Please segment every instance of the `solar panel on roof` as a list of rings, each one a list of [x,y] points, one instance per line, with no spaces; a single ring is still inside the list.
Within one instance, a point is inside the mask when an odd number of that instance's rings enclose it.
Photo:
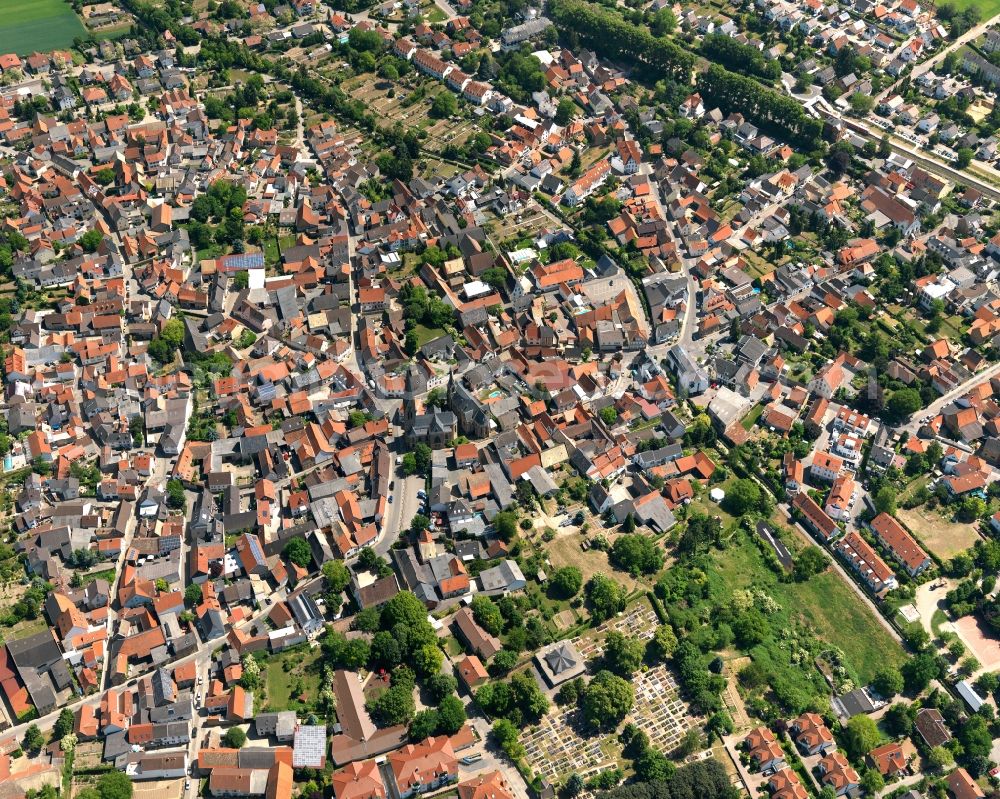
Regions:
[[[260,546],[259,539],[255,536],[248,536],[249,541],[252,554],[255,560],[262,563],[264,560],[264,556]]]
[[[264,259],[262,253],[241,253],[224,256],[223,261],[225,268],[230,269],[245,269],[260,268],[264,266]]]

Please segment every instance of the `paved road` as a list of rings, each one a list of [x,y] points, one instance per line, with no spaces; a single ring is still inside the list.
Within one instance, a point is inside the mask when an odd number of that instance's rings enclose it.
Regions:
[[[797,93],[793,90],[797,79],[795,76],[787,72],[783,72],[781,78],[782,83],[788,93],[804,101],[812,100],[818,97],[822,94],[822,89],[814,85],[810,85],[805,92]]]
[[[304,118],[303,105],[298,94],[294,94],[295,106],[298,121],[296,128],[295,146],[299,149],[304,149]]]
[[[424,486],[424,481],[422,477],[414,475],[408,477],[396,476],[395,481],[395,488],[389,492],[392,500],[388,507],[382,535],[374,548],[378,554],[385,556],[396,541],[400,532],[409,527],[413,517],[419,510],[421,502],[417,494]]]
[[[896,429],[900,432],[907,431],[912,435],[916,433],[920,426],[920,418],[927,416],[936,416],[945,407],[954,400],[962,396],[975,386],[986,381],[1000,373],[1000,362],[977,374],[954,389],[936,400],[924,409],[918,412],[910,422]]]
[[[1000,21],[1000,13],[992,18],[972,28],[926,60],[916,65],[909,73],[902,77],[873,98],[877,106],[882,99],[894,92],[903,80],[914,80],[929,70],[935,65],[941,61],[951,52],[976,39],[996,23]]]
[[[818,118],[830,118],[841,122],[851,130],[877,144],[885,137],[891,149],[905,156],[931,173],[943,178],[947,181],[973,187],[990,199],[1000,201],[1000,172],[980,161],[973,160],[972,166],[990,176],[993,182],[989,181],[967,170],[960,170],[924,151],[919,150],[910,142],[891,132],[878,127],[869,125],[867,121],[850,118],[841,111],[825,103],[818,101],[807,108]]]
[[[75,712],[79,708],[85,705],[98,706],[105,692],[103,690],[72,702],[40,718],[17,725],[4,732],[3,737],[14,736],[18,739],[22,738],[29,724],[37,724],[41,730],[51,729],[62,710],[67,708]],[[202,673],[210,660],[213,648],[218,645],[218,641],[206,643],[202,642],[196,652],[179,659],[171,661],[165,666],[171,669],[195,661],[198,665],[198,672]],[[127,685],[131,686],[136,678],[132,678]]]

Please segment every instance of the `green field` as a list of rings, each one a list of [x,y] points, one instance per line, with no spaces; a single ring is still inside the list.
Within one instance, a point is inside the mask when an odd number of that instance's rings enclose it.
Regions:
[[[71,48],[74,37],[86,37],[86,31],[81,21],[65,0],[3,0],[0,21],[0,52],[14,52],[20,55]]]
[[[765,564],[758,549],[746,536],[738,535],[725,550],[713,553],[724,592],[754,586],[764,589],[782,608],[782,614],[789,621],[804,624],[818,640],[841,649],[848,663],[863,681],[870,680],[882,665],[901,665],[906,659],[904,651],[889,635],[872,613],[832,569],[802,582],[782,582]],[[790,537],[786,542],[794,552],[798,547]]]
[[[968,8],[973,7],[979,10],[981,20],[985,21],[1000,13],[1000,0],[951,0],[950,4],[955,7],[958,11],[963,11]]]

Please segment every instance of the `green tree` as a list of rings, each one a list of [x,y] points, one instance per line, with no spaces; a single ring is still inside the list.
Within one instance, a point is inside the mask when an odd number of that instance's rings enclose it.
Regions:
[[[254,691],[258,689],[260,685],[260,667],[256,659],[251,655],[244,655],[241,660],[242,672],[240,679],[240,686],[249,691]]]
[[[849,100],[852,110],[856,115],[861,116],[868,115],[874,106],[874,100],[871,96],[856,92],[850,96]]]
[[[459,731],[465,723],[467,718],[463,702],[455,695],[445,696],[438,706],[438,718],[439,722],[437,730],[438,734],[453,735]]]
[[[321,570],[326,582],[327,587],[329,591],[340,593],[349,585],[351,576],[349,571],[343,562],[338,560],[332,560],[324,563]]]
[[[897,668],[890,666],[883,666],[876,674],[873,680],[873,686],[878,693],[882,698],[887,700],[892,698],[903,691],[904,685],[903,676]]]
[[[390,630],[399,624],[414,629],[422,625],[429,626],[427,619],[427,610],[421,601],[410,591],[401,591],[389,600],[383,607],[381,615],[381,625],[383,629]]]
[[[131,799],[133,794],[133,787],[131,781],[124,772],[115,770],[104,774],[97,780],[97,791],[102,799]]]
[[[643,574],[651,574],[660,570],[663,565],[663,552],[652,539],[642,534],[623,534],[616,539],[609,554],[611,563],[637,577]]]
[[[177,479],[171,479],[167,481],[166,492],[166,501],[169,508],[181,510],[186,508],[187,503],[183,483]]]
[[[755,608],[750,608],[736,616],[731,625],[737,641],[741,648],[748,650],[767,639],[770,635],[770,626],[767,620],[761,612]]]
[[[288,541],[283,550],[283,556],[289,561],[302,568],[306,568],[312,563],[312,551],[307,541],[301,537],[294,537]]]
[[[414,535],[418,535],[422,532],[430,528],[431,520],[423,514],[417,513],[412,518],[410,522],[409,529],[410,533]]]
[[[424,687],[429,693],[432,699],[438,703],[445,697],[453,693],[457,690],[457,680],[450,674],[444,674],[441,673],[429,676],[424,682]]]
[[[964,168],[968,167],[976,153],[971,148],[967,147],[961,147],[956,150],[956,163],[959,168]]]
[[[861,785],[864,795],[873,797],[878,795],[881,790],[885,787],[885,783],[884,779],[878,770],[870,768],[865,770],[861,776]]]
[[[922,407],[922,401],[919,393],[916,389],[908,388],[895,390],[890,396],[886,408],[890,420],[898,422],[906,419]]]
[[[496,514],[493,521],[493,526],[502,541],[509,542],[516,536],[517,530],[517,516],[515,512],[507,510]]]
[[[516,666],[520,657],[517,652],[511,649],[504,648],[498,651],[489,665],[488,669],[491,675],[499,677],[509,674]]]
[[[64,708],[60,713],[58,718],[53,727],[52,734],[52,739],[57,740],[61,739],[72,731],[74,727],[74,714],[70,709]]]
[[[592,617],[595,622],[600,622],[624,610],[626,603],[626,597],[624,588],[612,579],[602,574],[595,574],[587,583],[585,589],[585,596],[590,607]]]
[[[903,674],[903,683],[909,693],[917,694],[924,690],[931,682],[939,676],[941,671],[936,658],[929,652],[922,652],[904,663],[900,670]]]
[[[478,595],[470,602],[475,622],[487,632],[495,636],[502,632],[504,625],[503,617],[497,605],[488,596]]]
[[[793,573],[796,580],[802,582],[826,570],[829,564],[827,557],[817,546],[809,545],[799,552],[794,561]]]
[[[733,482],[723,501],[723,506],[726,511],[735,516],[741,516],[745,514],[755,512],[762,509],[762,491],[755,481],[743,478]]]
[[[658,661],[666,661],[674,651],[678,642],[677,638],[672,627],[666,623],[657,627],[652,638],[647,646],[647,650],[651,658]]]
[[[874,500],[875,509],[877,513],[886,513],[890,515],[894,515],[896,511],[897,490],[891,485],[885,484],[876,492]]]
[[[417,468],[419,473],[424,474],[429,473],[433,453],[431,449],[428,445],[419,442],[414,449],[414,455],[416,459]]]
[[[414,717],[415,705],[412,686],[404,685],[393,685],[376,699],[368,701],[367,708],[378,726],[385,727],[406,724]]]
[[[223,742],[226,747],[236,749],[242,748],[246,741],[247,737],[245,732],[239,727],[231,727],[227,732],[223,738]]]
[[[581,699],[581,707],[585,720],[593,727],[599,729],[614,729],[631,709],[634,703],[634,693],[631,683],[607,670],[602,670],[585,686]]]
[[[909,736],[912,732],[914,724],[913,715],[910,708],[906,703],[898,702],[889,707],[883,718],[886,728],[891,735],[898,737],[902,737]]]
[[[347,416],[347,423],[352,427],[363,427],[368,418],[364,411],[351,411]]]
[[[557,125],[565,126],[571,122],[576,113],[576,105],[570,97],[563,97],[559,101],[554,119]]]
[[[645,783],[662,783],[671,777],[676,772],[676,768],[663,753],[648,746],[636,759],[634,765],[637,779]]]
[[[732,733],[735,728],[734,722],[730,715],[724,711],[718,711],[711,717],[706,725],[706,732],[710,735],[715,735],[721,740],[724,736]]]
[[[845,735],[845,743],[849,754],[853,759],[860,760],[869,752],[881,743],[881,735],[876,724],[869,716],[861,714],[851,718],[846,726]]]
[[[24,749],[32,753],[39,751],[44,743],[44,739],[37,724],[33,723],[26,728],[23,740]]]
[[[516,762],[525,756],[525,751],[519,740],[518,728],[508,719],[500,718],[495,721],[491,730],[493,737],[501,749],[512,761]]]
[[[552,593],[557,597],[563,599],[569,599],[577,595],[581,589],[583,583],[581,570],[574,566],[566,566],[556,570],[550,579],[549,586]]]
[[[618,417],[618,413],[614,406],[609,405],[603,408],[599,411],[599,415],[606,425],[613,426],[617,421]]]
[[[91,253],[96,252],[105,237],[99,230],[91,230],[81,236],[80,243],[85,252]]]
[[[411,741],[416,742],[422,741],[429,737],[436,735],[439,724],[439,719],[437,710],[433,709],[425,709],[415,714],[409,726],[409,734]]]
[[[964,757],[968,759],[979,758],[989,758],[992,746],[992,737],[985,719],[980,715],[974,714],[959,726],[956,737],[962,746]]]
[[[937,772],[941,772],[948,768],[953,761],[953,757],[951,752],[943,746],[936,746],[930,750],[925,761],[930,768]]]
[[[193,607],[201,603],[202,597],[202,589],[200,585],[196,584],[190,584],[185,588],[184,597],[185,602],[189,607]]]
[[[430,110],[431,116],[440,119],[445,119],[455,115],[458,110],[457,102],[454,94],[449,91],[443,90],[436,95],[432,101]]]
[[[624,677],[629,677],[641,667],[645,648],[643,643],[637,639],[625,635],[617,631],[612,631],[607,634],[603,659],[604,666],[614,673]]]
[[[429,676],[439,672],[443,664],[443,654],[440,648],[435,644],[425,644],[416,651],[413,656],[413,665],[418,675],[425,676]]]

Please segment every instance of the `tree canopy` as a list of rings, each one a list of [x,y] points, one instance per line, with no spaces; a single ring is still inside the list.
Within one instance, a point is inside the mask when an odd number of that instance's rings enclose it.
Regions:
[[[642,534],[625,534],[618,537],[613,544],[609,554],[609,558],[612,564],[635,576],[655,573],[662,568],[664,560],[663,552],[651,538]]]

